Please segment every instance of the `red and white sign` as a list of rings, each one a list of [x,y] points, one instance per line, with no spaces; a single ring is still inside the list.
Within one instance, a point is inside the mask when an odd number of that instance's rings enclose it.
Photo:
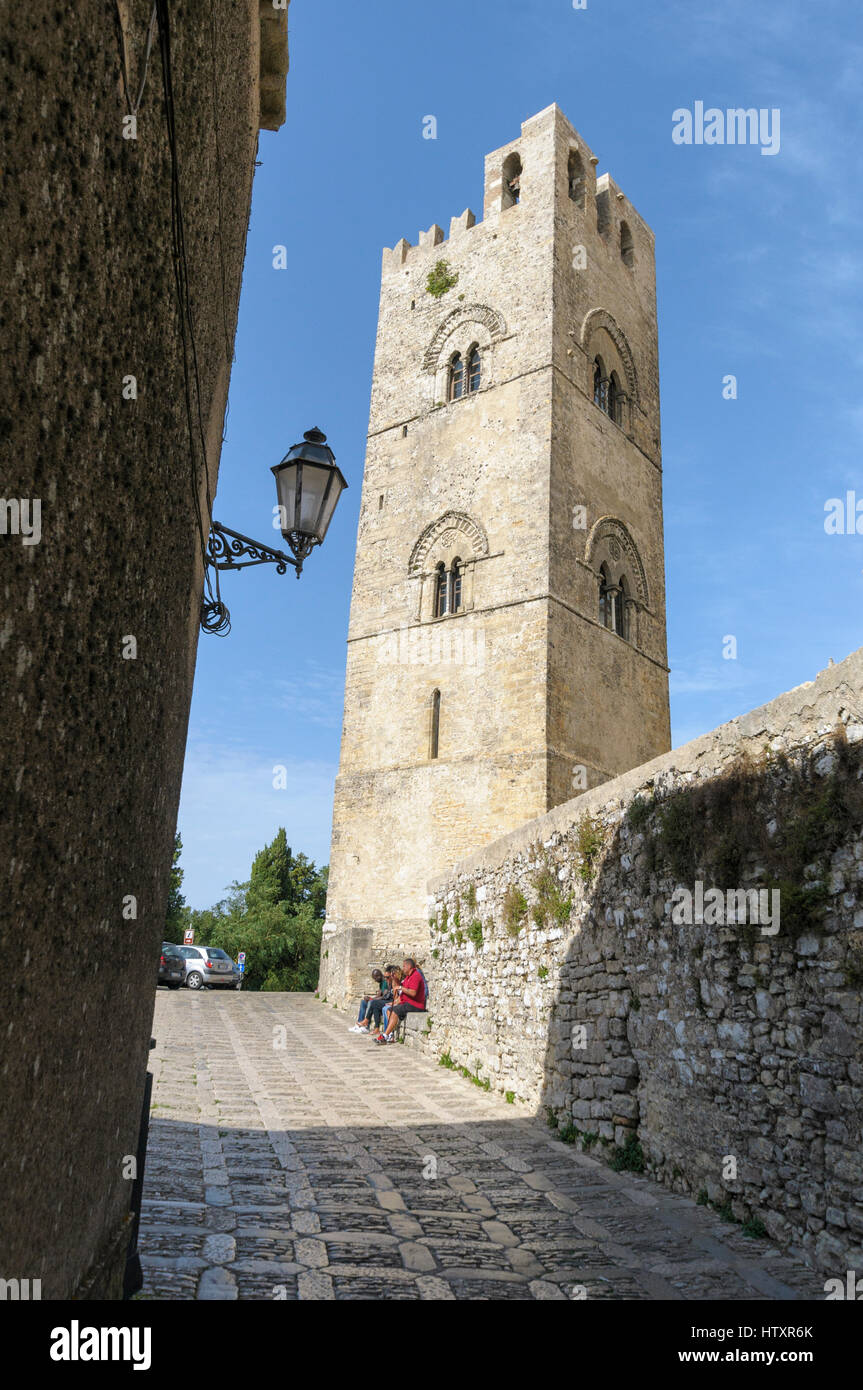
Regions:
[[[188,927],[184,932],[184,945],[189,946],[194,945],[194,929]]]

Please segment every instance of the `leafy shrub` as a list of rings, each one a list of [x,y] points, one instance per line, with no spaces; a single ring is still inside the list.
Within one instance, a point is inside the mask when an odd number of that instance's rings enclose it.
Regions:
[[[452,272],[447,260],[439,260],[429,273],[427,279],[426,289],[428,293],[438,300],[458,283],[459,276],[458,272]]]

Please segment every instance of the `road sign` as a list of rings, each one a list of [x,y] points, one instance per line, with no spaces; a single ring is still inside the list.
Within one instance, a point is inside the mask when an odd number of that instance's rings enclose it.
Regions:
[[[243,965],[245,961],[246,957],[246,952],[239,952],[237,959],[238,964]]]
[[[190,946],[194,944],[194,929],[188,927],[184,932],[184,945]]]

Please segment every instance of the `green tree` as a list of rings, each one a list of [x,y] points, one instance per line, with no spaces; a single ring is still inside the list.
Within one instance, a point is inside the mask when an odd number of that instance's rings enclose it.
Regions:
[[[184,872],[179,863],[182,850],[182,840],[178,830],[175,836],[166,919],[164,940],[169,941],[181,941],[187,912],[185,898],[181,891],[184,876]]]
[[[222,948],[235,960],[240,951],[246,951],[245,989],[310,991],[317,985],[322,927],[327,888],[327,868],[320,870],[302,852],[295,855],[287,844],[285,829],[281,828],[272,842],[255,855],[248,884],[233,883],[227,891],[228,896],[209,909],[187,911],[186,922],[195,929],[195,942]]]

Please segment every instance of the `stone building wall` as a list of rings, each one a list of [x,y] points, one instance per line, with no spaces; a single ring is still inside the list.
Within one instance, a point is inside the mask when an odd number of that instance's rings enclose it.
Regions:
[[[0,832],[3,1055],[0,1085],[0,1277],[41,1279],[43,1297],[116,1297],[123,1274],[131,1185],[123,1176],[124,1156],[135,1153],[171,861],[195,657],[202,577],[194,493],[207,513],[203,454],[193,393],[196,464],[191,463],[171,240],[171,176],[158,34],[153,41],[134,139],[122,137],[127,107],[121,75],[124,52],[133,103],[143,75],[152,0],[81,0],[74,6],[6,6],[0,50],[0,323],[0,437],[3,498],[41,502],[38,544],[5,526],[0,541],[3,775],[7,802]],[[210,493],[214,493],[232,355],[259,124],[275,130],[283,119],[287,44],[286,13],[261,0],[221,0],[217,6],[169,5],[179,175]]]
[[[413,246],[403,239],[383,254],[379,320],[349,632],[342,745],[335,797],[327,915],[322,948],[321,992],[344,1004],[383,956],[423,949],[425,881],[431,868],[447,869],[464,854],[571,796],[575,777],[589,787],[666,749],[669,744],[659,432],[658,354],[652,232],[607,176],[596,180],[596,158],[556,105],[524,122],[519,137],[486,157],[482,221],[469,208],[451,220],[448,236],[434,223]],[[634,599],[632,643],[599,624],[597,573],[606,544],[626,563],[610,525],[635,538],[645,583]],[[632,402],[616,424],[593,404],[593,361],[599,352],[632,381]],[[462,611],[435,618],[432,604],[435,567],[456,557],[464,566]],[[473,343],[482,351],[481,389],[454,401],[447,398],[447,365],[457,351],[465,362]],[[505,207],[504,171],[515,157],[521,161],[520,202]],[[427,292],[428,273],[442,260],[457,281],[438,298]],[[435,690],[440,692],[440,740],[436,756],[430,752],[429,725]],[[569,197],[569,158],[578,158],[584,183],[579,200]],[[630,264],[620,256],[621,225],[627,218],[635,239]],[[584,526],[573,524],[576,507],[584,508]],[[600,208],[612,201],[600,231]]]
[[[640,1164],[674,1189],[700,1195],[741,1221],[756,1219],[778,1241],[794,1245],[820,1266],[841,1271],[863,1263],[863,1017],[863,648],[806,685],[521,827],[461,864],[450,877],[430,884],[431,948],[422,962],[431,988],[431,1013],[408,1033],[408,1043],[448,1059],[494,1087],[549,1108],[572,1140]],[[730,920],[727,890],[779,890],[779,921]],[[678,924],[679,888],[698,884],[723,890],[724,921],[709,901],[702,920]]]

